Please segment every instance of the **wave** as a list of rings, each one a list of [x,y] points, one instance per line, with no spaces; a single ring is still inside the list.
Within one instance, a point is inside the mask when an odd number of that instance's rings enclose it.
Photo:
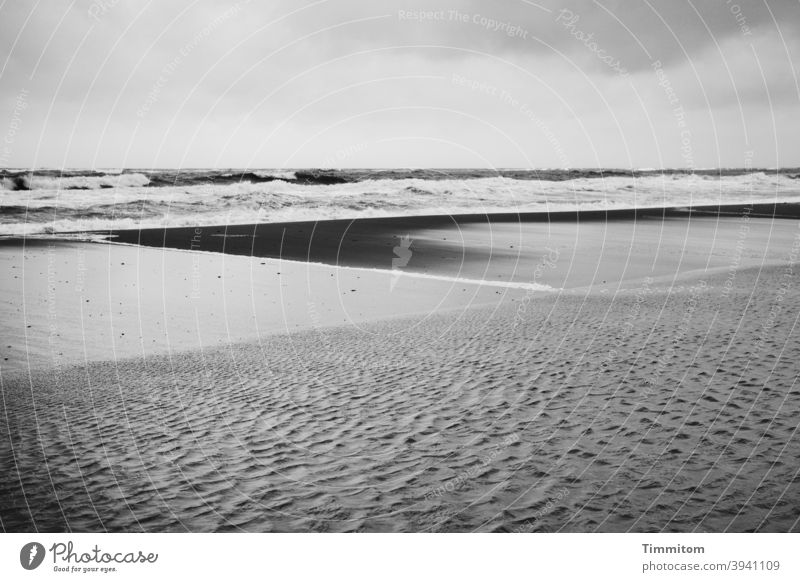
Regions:
[[[149,186],[156,187],[190,186],[205,185],[215,185],[222,186],[240,183],[265,183],[280,180],[288,181],[296,179],[294,172],[246,172],[236,173],[228,172],[211,174],[194,172],[174,173],[162,173],[151,174]]]
[[[48,170],[33,172],[0,172],[0,187],[8,191],[47,190],[89,190],[105,188],[122,188],[147,186],[153,188],[210,185],[222,186],[239,183],[264,183],[279,181],[307,185],[326,185],[341,184],[358,180],[354,177],[347,177],[328,171],[309,170],[305,171],[262,170],[252,171],[150,171],[132,172],[123,170],[85,171],[56,171]]]
[[[77,189],[117,188],[147,186],[154,188],[209,185],[223,186],[238,183],[266,183],[278,181],[302,185],[330,185],[360,182],[418,180],[428,182],[501,178],[533,182],[567,182],[582,179],[602,181],[615,178],[632,179],[658,178],[679,180],[694,179],[719,179],[760,174],[796,179],[800,178],[800,169],[762,170],[738,169],[717,169],[690,171],[678,169],[657,169],[648,168],[632,170],[612,169],[438,169],[359,169],[249,170],[136,170],[114,169],[92,170],[0,170],[0,181],[4,190]]]
[[[295,172],[291,171],[256,171],[252,173],[259,177],[266,178],[274,178],[272,179],[287,181],[296,180],[297,177]]]
[[[216,181],[208,182],[209,171],[183,172],[187,183],[153,186],[154,177],[137,173],[52,176],[39,176],[39,189],[6,189],[0,198],[0,235],[17,235],[156,227],[189,226],[399,216],[624,209],[727,204],[800,202],[800,174],[793,172],[775,173],[757,172],[707,176],[682,173],[636,176],[616,175],[608,177],[584,176],[567,180],[522,180],[503,176],[439,179],[416,178],[366,179],[312,171],[242,173],[213,171]],[[64,189],[64,184],[77,185],[89,183],[94,187]]]
[[[17,191],[40,190],[90,190],[106,188],[123,188],[147,186],[151,180],[145,175],[138,173],[104,173],[97,175],[62,175],[56,176],[25,173],[15,175],[3,176],[0,180],[3,190]]]

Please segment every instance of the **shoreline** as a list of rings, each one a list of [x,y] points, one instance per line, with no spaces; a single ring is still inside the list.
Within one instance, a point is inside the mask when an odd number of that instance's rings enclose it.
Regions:
[[[246,234],[250,231],[263,229],[269,233],[273,230],[309,228],[313,225],[328,225],[333,230],[357,223],[371,230],[404,228],[420,229],[453,225],[546,222],[587,222],[611,220],[633,220],[649,218],[683,218],[693,215],[728,217],[746,215],[751,217],[781,219],[800,219],[800,202],[779,201],[767,203],[743,203],[683,206],[661,206],[613,209],[559,210],[555,211],[434,214],[405,215],[254,223],[250,222],[239,222],[231,224],[132,228],[115,230],[61,231],[45,234],[19,235],[0,235],[0,244],[15,244],[24,240],[84,240],[57,237],[63,236],[96,235],[98,240],[109,240],[113,237],[119,237],[123,242],[153,246],[154,233],[176,231],[183,233],[189,232],[196,228],[207,229],[234,229],[236,234]],[[133,242],[131,233],[146,233],[142,242]]]
[[[770,219],[800,219],[800,204],[794,203],[703,206],[687,208],[671,207],[616,210],[596,210],[523,213],[435,215],[286,222],[134,229],[92,233],[110,241],[152,247],[210,251],[228,254],[289,259],[346,266],[388,268],[403,258],[393,253],[395,247],[403,247],[403,237],[430,231],[451,231],[456,235],[463,227],[524,225],[571,223],[631,222],[709,217],[726,218],[734,216]],[[458,253],[452,251],[444,255],[449,260],[458,258]]]
[[[357,327],[366,322],[410,314],[422,319],[439,311],[526,301],[542,294],[614,294],[652,280],[664,285],[675,284],[689,274],[713,273],[781,263],[799,234],[800,221],[759,218],[759,207],[743,207],[740,218],[673,211],[665,218],[633,211],[614,219],[573,221],[560,214],[563,220],[516,222],[518,216],[423,217],[345,221],[126,231],[114,242],[73,242],[55,239],[0,240],[0,267],[3,277],[0,331],[7,340],[0,349],[0,371],[47,367],[56,363],[111,360],[211,347],[296,330],[344,325]]]
[[[725,266],[731,257],[731,249],[741,245],[743,228],[764,234],[760,240],[745,241],[743,246],[763,249],[761,260],[769,259],[770,232],[778,232],[778,247],[782,236],[791,236],[800,216],[799,204],[787,204],[776,210],[774,205],[738,205],[719,207],[672,208],[543,213],[528,214],[446,215],[227,225],[117,231],[108,237],[111,242],[159,248],[205,251],[231,255],[299,261],[306,263],[440,276],[455,280],[506,282],[511,287],[542,286],[557,290],[584,287],[652,276],[661,277],[684,270]]]

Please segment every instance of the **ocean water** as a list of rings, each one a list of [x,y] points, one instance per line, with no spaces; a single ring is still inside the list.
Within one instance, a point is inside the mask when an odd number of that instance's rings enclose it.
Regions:
[[[724,169],[690,173],[678,170],[280,170],[127,170],[0,171],[0,236],[53,235],[132,228],[232,224],[373,217],[504,212],[530,212],[587,209],[615,209],[672,206],[800,201],[800,169],[764,170]]]

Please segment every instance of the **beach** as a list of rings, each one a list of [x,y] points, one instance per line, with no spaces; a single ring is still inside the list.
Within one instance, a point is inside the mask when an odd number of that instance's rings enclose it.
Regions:
[[[664,212],[590,220],[399,219],[121,231],[108,243],[13,239],[0,244],[3,350],[1,431],[9,436],[0,456],[3,473],[0,513],[6,531],[502,531],[506,532],[605,531],[797,531],[800,389],[797,385],[800,229],[797,220],[759,217],[750,207],[715,213]]]
[[[800,88],[800,2],[488,2],[146,2],[93,1],[82,3],[5,2],[0,9],[6,56],[0,74],[0,532],[6,533],[0,579],[113,573],[118,580],[205,578],[373,581],[377,576],[403,580],[632,580],[655,574],[734,572],[778,582],[800,579],[792,541],[800,531]]]

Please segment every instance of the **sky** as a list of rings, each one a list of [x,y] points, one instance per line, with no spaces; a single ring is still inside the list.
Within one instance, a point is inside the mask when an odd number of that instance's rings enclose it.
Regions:
[[[7,0],[0,5],[0,168],[299,168],[303,167],[680,168],[800,166],[800,3],[796,0],[743,1],[659,0],[622,1],[434,0],[293,0],[247,1]]]

